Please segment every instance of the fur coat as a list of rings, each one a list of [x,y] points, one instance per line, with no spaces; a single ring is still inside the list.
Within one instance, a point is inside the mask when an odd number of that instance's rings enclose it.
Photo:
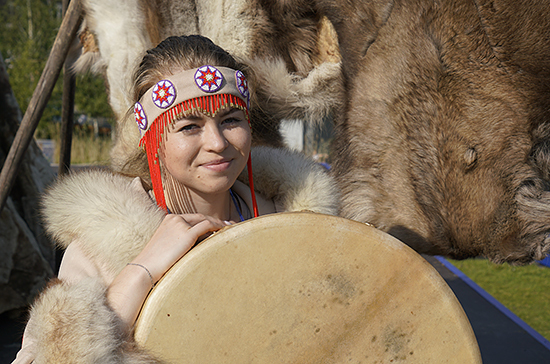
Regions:
[[[43,213],[45,217],[47,230],[62,247],[67,248],[73,241],[78,240],[84,254],[114,276],[140,252],[160,224],[165,214],[155,204],[144,190],[136,189],[136,181],[107,171],[98,170],[73,174],[60,180],[45,196]],[[35,363],[154,363],[158,361],[136,345],[132,337],[121,330],[118,317],[107,305],[105,280],[100,277],[89,277],[72,284],[59,279],[54,280],[33,305],[26,335],[34,341]],[[274,200],[275,204],[286,211],[308,210],[328,214],[337,214],[338,193],[332,180],[322,167],[306,159],[299,154],[284,150],[262,147],[253,149],[254,178],[255,190],[265,198]]]

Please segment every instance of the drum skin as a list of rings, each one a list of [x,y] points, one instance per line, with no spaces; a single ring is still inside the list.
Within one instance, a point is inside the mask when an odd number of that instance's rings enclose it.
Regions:
[[[151,292],[136,323],[135,337],[138,342],[169,363],[425,363],[481,363],[479,348],[467,317],[455,296],[436,270],[414,251],[396,239],[368,225],[337,217],[304,212],[275,214],[257,218],[224,229],[199,244],[171,268]]]

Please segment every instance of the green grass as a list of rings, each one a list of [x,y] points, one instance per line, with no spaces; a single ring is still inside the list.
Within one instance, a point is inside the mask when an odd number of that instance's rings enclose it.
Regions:
[[[109,152],[112,145],[112,141],[110,137],[99,137],[95,139],[91,136],[83,134],[73,134],[73,137],[71,145],[71,164],[84,164],[105,165],[109,165]],[[59,164],[59,148],[60,144],[59,140],[56,140],[56,147],[54,155],[54,162]]]
[[[101,135],[94,137],[93,132],[75,125],[72,138],[71,147],[71,164],[109,165],[109,153],[113,143],[110,135]],[[60,152],[60,124],[49,123],[43,128],[35,133],[36,138],[52,139],[55,143],[55,148],[52,162],[58,164]]]
[[[449,260],[452,264],[464,273],[501,303],[543,336],[550,341],[550,268],[540,266],[535,264],[526,266],[512,266],[508,264],[497,265],[483,259],[468,259],[463,261]]]

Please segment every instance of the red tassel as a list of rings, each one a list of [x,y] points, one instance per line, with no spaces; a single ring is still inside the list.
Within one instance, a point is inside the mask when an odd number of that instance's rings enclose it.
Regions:
[[[249,157],[247,163],[248,175],[252,201],[254,217],[258,217],[259,216],[257,203],[254,188],[252,171],[251,154],[249,154]]]

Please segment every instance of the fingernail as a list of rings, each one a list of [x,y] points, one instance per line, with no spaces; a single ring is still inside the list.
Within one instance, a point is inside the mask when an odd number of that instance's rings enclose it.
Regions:
[[[225,224],[229,226],[232,225],[234,225],[229,221],[224,221]]]

